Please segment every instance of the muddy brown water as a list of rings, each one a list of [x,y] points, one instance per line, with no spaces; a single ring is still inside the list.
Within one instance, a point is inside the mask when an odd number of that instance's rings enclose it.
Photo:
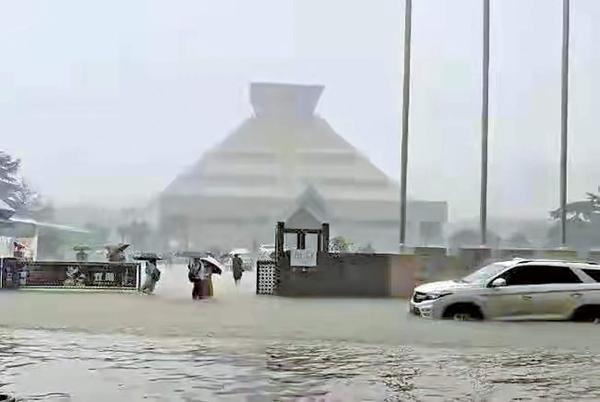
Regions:
[[[600,400],[600,325],[565,323],[476,323],[429,321],[407,316],[406,301],[386,299],[291,299],[255,296],[253,277],[247,275],[238,289],[229,274],[215,281],[215,300],[192,302],[184,267],[174,267],[165,271],[154,296],[132,294],[28,291],[24,292],[0,292],[0,392],[14,395],[22,400],[65,401],[261,401],[284,400],[328,401],[487,400]]]

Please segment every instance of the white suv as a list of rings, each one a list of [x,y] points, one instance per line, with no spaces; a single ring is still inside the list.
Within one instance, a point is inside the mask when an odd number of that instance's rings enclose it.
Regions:
[[[590,321],[600,319],[600,265],[592,263],[569,262],[552,260],[530,260],[517,259],[510,261],[493,263],[480,269],[464,278],[459,280],[428,283],[417,287],[410,302],[410,312],[422,317],[433,318],[518,320],[567,320]]]

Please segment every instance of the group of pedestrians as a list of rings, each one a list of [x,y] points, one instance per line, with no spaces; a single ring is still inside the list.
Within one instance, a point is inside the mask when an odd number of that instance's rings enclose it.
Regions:
[[[213,257],[209,255],[204,257],[192,257],[188,265],[188,278],[192,285],[192,296],[193,300],[203,299],[212,297],[214,294],[212,278],[214,274],[221,275],[223,271],[222,264]],[[160,279],[161,273],[157,266],[157,262],[160,258],[154,255],[149,257],[144,257],[145,263],[145,280],[141,288],[142,292],[148,294],[153,293],[157,283]],[[237,253],[232,258],[232,265],[233,277],[237,287],[243,275],[243,261]]]

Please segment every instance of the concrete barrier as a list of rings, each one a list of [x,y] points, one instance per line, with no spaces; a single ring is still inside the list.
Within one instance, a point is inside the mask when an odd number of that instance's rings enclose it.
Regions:
[[[600,263],[600,250],[594,249],[592,250],[590,250],[588,257],[589,260],[595,262]]]
[[[566,249],[549,249],[547,250],[540,250],[541,258],[548,259],[552,259],[572,261],[584,261],[585,259],[579,258],[576,250]]]
[[[540,254],[540,250],[525,248],[512,248],[510,249],[501,249],[493,250],[492,255],[495,260],[507,260],[517,258],[522,258],[526,259],[535,258]]]
[[[20,289],[25,288],[48,288],[57,289],[74,288],[81,289],[85,288],[102,289],[136,290],[140,287],[141,267],[139,263],[125,263],[108,262],[104,263],[90,262],[38,261],[23,261],[12,259],[0,259],[0,288]]]
[[[420,272],[423,272],[423,261],[418,258],[420,257],[413,255],[387,255],[389,275],[388,286],[388,292],[387,296],[394,297],[409,298],[412,294],[414,287],[418,285],[421,281],[421,277]]]
[[[301,268],[290,266],[289,252],[279,263],[280,273],[279,285],[277,291],[277,295],[300,297],[304,296],[321,297],[387,297],[389,293],[389,259],[387,255],[371,254],[340,254],[318,253],[317,260],[317,267]]]

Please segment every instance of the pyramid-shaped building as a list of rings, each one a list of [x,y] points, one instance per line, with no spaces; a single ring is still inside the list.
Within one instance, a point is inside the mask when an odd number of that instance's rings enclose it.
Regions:
[[[328,122],[314,113],[324,87],[314,86],[264,83],[253,83],[250,88],[250,100],[254,110],[253,116],[247,119],[220,144],[208,152],[189,170],[179,175],[160,195],[159,212],[162,231],[172,248],[213,248],[253,247],[260,243],[273,243],[275,223],[279,220],[285,221],[297,208],[299,203],[310,202],[313,209],[319,210],[320,218],[330,223],[332,234],[345,236],[358,245],[371,245],[380,251],[393,251],[398,249],[399,205],[399,187],[347,141],[333,130]],[[409,239],[412,244],[441,243],[443,226],[447,219],[447,206],[445,202],[411,201],[408,206]]]

